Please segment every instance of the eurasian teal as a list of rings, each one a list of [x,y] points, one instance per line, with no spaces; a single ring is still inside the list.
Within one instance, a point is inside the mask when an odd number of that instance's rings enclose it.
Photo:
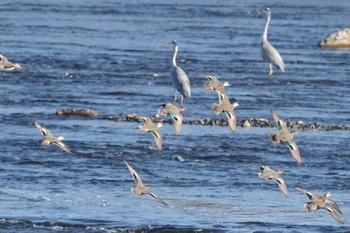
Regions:
[[[338,213],[342,215],[342,213],[338,205],[334,201],[329,198],[331,194],[329,193],[331,192],[327,192],[322,196],[317,194],[313,192],[298,188],[295,188],[301,193],[307,195],[307,196],[310,200],[311,201],[304,204],[304,209],[310,212],[316,211],[316,210],[320,209],[324,209],[328,211],[333,218],[337,221],[342,224],[344,224],[344,223],[341,219]]]
[[[21,65],[17,63],[13,63],[9,62],[9,60],[5,56],[0,54],[0,69],[3,70],[12,70],[16,69],[18,70],[22,70]]]
[[[272,111],[271,112],[273,117],[277,124],[277,127],[279,131],[275,134],[274,132],[270,133],[269,137],[272,143],[277,144],[279,144],[281,141],[285,143],[290,150],[291,154],[298,164],[302,163],[301,162],[300,154],[299,149],[297,145],[292,138],[299,132],[295,130],[291,131],[288,130],[286,122],[281,119],[277,114]]]
[[[57,137],[53,136],[51,132],[46,128],[40,125],[39,123],[35,122],[34,121],[35,126],[39,129],[44,138],[44,139],[41,143],[41,145],[48,146],[52,144],[54,144],[58,146],[63,150],[70,154],[72,153],[68,147],[62,142],[60,141],[64,139],[64,137],[63,136],[59,136]]]
[[[174,126],[174,130],[176,135],[179,135],[180,131],[183,121],[183,117],[180,113],[186,110],[184,108],[180,108],[170,103],[165,103],[167,104],[162,104],[163,109],[158,109],[158,113],[162,115],[166,116],[170,115],[172,119],[172,122]]]
[[[260,166],[261,173],[258,173],[259,177],[265,179],[273,179],[277,182],[278,186],[282,192],[285,197],[288,197],[288,193],[286,185],[284,179],[280,176],[283,172],[282,168],[275,171],[270,168],[271,167],[265,166]]]
[[[231,85],[226,81],[224,82],[223,83],[218,80],[216,76],[212,75],[203,74],[202,76],[208,79],[209,81],[209,83],[205,83],[204,86],[204,88],[210,91],[216,91],[219,96],[219,101],[221,101],[220,98],[220,94],[222,94],[227,95],[227,94],[224,88]]]
[[[157,128],[162,127],[163,124],[160,122],[156,124],[152,122],[151,118],[150,117],[146,117],[139,115],[135,114],[131,114],[135,117],[145,124],[144,125],[137,127],[143,132],[148,132],[152,133],[155,139],[155,143],[157,147],[157,148],[160,152],[162,149],[162,136]]]
[[[136,185],[135,188],[131,188],[131,193],[132,193],[137,196],[140,196],[146,194],[150,195],[151,197],[155,199],[159,202],[164,205],[167,205],[164,201],[155,194],[150,192],[149,191],[151,187],[151,185],[149,184],[144,185],[141,178],[135,170],[124,160],[125,164],[126,164],[129,171],[133,177],[134,180]]]
[[[219,115],[221,112],[225,112],[226,116],[227,114],[229,128],[230,128],[232,132],[235,132],[236,130],[236,120],[237,122],[236,116],[234,112],[234,108],[240,105],[238,103],[237,101],[232,104],[230,102],[227,96],[227,95],[220,93],[219,95],[219,99],[222,100],[218,103],[214,103],[212,106],[212,109],[215,115]]]

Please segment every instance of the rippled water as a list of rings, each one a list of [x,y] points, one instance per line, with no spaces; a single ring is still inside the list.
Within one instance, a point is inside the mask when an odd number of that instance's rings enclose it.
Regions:
[[[309,131],[300,133],[294,138],[300,148],[303,164],[297,167],[286,146],[270,144],[267,134],[276,129],[238,127],[237,134],[232,134],[227,127],[184,125],[180,136],[175,136],[171,125],[166,124],[160,129],[164,137],[163,152],[157,152],[151,135],[139,133],[137,122],[116,122],[107,120],[109,116],[134,113],[154,116],[158,105],[172,100],[174,92],[169,83],[169,66],[172,49],[167,43],[175,39],[179,42],[178,64],[185,70],[191,79],[193,96],[185,100],[186,110],[184,116],[187,120],[214,117],[210,107],[217,99],[216,94],[203,89],[202,73],[216,74],[220,79],[231,82],[227,92],[241,103],[236,110],[238,119],[262,117],[272,120],[269,110],[274,109],[281,117],[310,123],[319,122],[331,125],[350,125],[349,51],[321,49],[315,45],[328,34],[348,26],[350,5],[347,1],[269,1],[272,17],[269,32],[269,41],[279,50],[287,66],[287,73],[281,73],[275,69],[275,76],[267,77],[268,67],[260,57],[259,42],[266,16],[257,14],[258,9],[266,6],[260,1],[170,1],[38,1],[34,4],[27,1],[5,2],[0,5],[1,53],[26,68],[26,72],[0,72],[0,115],[0,162],[0,232],[7,232],[186,232],[201,231],[206,232],[347,232],[349,227],[349,164],[349,131]],[[344,213],[344,225],[338,224],[324,209],[310,214],[302,208],[308,197],[297,194],[295,187],[310,189],[321,194],[330,191]],[[168,203],[170,207],[164,207],[147,196],[135,197],[129,191],[134,184],[123,160],[128,161],[141,175],[145,183],[153,183],[152,190]],[[67,145],[75,152],[69,156],[54,146],[48,148],[40,146],[41,135],[33,125],[34,120],[40,122],[56,135],[64,134]],[[282,167],[290,195],[288,199],[284,198],[275,184],[258,178],[258,165],[267,165],[275,169]],[[63,108],[90,108],[102,113],[97,117],[57,117],[55,111]],[[175,156],[181,156],[184,161],[176,160]]]

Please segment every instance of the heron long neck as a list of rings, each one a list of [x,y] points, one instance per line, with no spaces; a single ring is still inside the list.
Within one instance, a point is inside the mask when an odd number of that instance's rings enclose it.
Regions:
[[[178,50],[178,45],[175,45],[174,48],[174,50],[172,58],[172,66],[175,67],[177,66],[176,61],[176,57]]]
[[[267,41],[267,36],[268,28],[271,16],[272,15],[268,13],[267,16],[267,18],[264,30],[262,37],[263,42],[264,41]]]

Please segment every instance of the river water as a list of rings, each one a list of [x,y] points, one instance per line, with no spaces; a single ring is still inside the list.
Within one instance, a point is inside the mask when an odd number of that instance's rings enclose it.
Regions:
[[[190,77],[193,97],[185,100],[184,118],[189,120],[215,117],[210,106],[217,101],[217,95],[202,88],[205,80],[199,76],[204,73],[214,74],[233,85],[227,88],[228,96],[238,100],[240,105],[236,110],[238,120],[249,118],[265,118],[272,120],[270,111],[274,109],[283,119],[332,125],[350,125],[350,81],[349,50],[318,49],[317,44],[330,33],[348,26],[350,19],[350,3],[346,1],[268,1],[272,16],[269,32],[269,41],[278,49],[286,64],[287,72],[283,74],[275,68],[274,76],[268,77],[268,66],[260,57],[259,44],[266,17],[257,13],[259,9],[267,6],[264,1],[189,0],[185,1],[86,1],[27,1],[5,1],[0,4],[1,53],[26,68],[24,72],[0,72],[0,152],[0,232],[286,232],[349,232],[350,202],[349,198],[350,182],[349,131],[304,131],[294,137],[301,151],[302,164],[298,167],[285,145],[273,145],[268,138],[271,128],[238,128],[234,135],[227,127],[215,126],[183,125],[180,137],[174,135],[172,125],[166,123],[160,130],[164,137],[162,152],[156,151],[152,135],[142,133],[136,128],[142,124],[135,122],[117,122],[108,120],[108,116],[136,113],[148,116],[156,114],[159,105],[173,100],[174,91],[169,84],[169,68],[172,51],[169,42],[176,39],[179,44],[178,63]],[[322,194],[329,190],[343,212],[344,225],[339,224],[323,209],[310,214],[302,208],[308,198],[297,193],[296,186]],[[123,161],[130,163],[146,183],[153,184],[152,190],[170,205],[166,208],[147,196],[135,197],[129,192],[134,183]],[[74,154],[68,155],[55,146],[46,147],[40,146],[41,136],[33,124],[35,120],[50,129],[54,135],[62,135]],[[257,174],[261,164],[276,169],[282,167],[290,197],[285,199],[274,182],[260,179]],[[55,115],[56,110],[65,108],[92,109],[102,113],[96,117],[60,117]]]

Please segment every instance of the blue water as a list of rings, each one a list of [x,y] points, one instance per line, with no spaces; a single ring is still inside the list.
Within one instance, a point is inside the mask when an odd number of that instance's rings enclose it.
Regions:
[[[237,133],[233,135],[227,127],[213,126],[184,125],[180,136],[174,136],[172,125],[165,124],[160,130],[164,137],[163,152],[157,152],[151,135],[141,133],[137,128],[141,123],[109,121],[107,117],[135,113],[149,116],[156,114],[158,105],[173,100],[174,91],[169,84],[169,68],[172,49],[168,43],[175,38],[179,44],[178,64],[187,72],[192,84],[192,97],[185,100],[186,111],[183,116],[189,120],[215,117],[210,108],[218,97],[203,88],[205,80],[199,76],[204,73],[214,74],[233,85],[227,89],[228,95],[238,100],[240,105],[236,110],[238,120],[249,118],[265,118],[272,120],[270,112],[273,108],[283,119],[332,125],[350,125],[350,81],[349,50],[319,49],[316,44],[330,33],[348,26],[350,5],[347,1],[267,1],[268,6],[273,10],[268,38],[283,56],[288,72],[282,73],[275,69],[274,77],[268,77],[268,66],[260,57],[259,42],[266,16],[257,14],[259,8],[266,7],[262,1],[189,0],[185,1],[54,1],[50,0],[33,3],[24,0],[13,2],[6,1],[0,4],[1,53],[24,67],[26,72],[0,72],[0,115],[0,232],[269,232],[349,232],[350,153],[348,131],[304,131],[294,137],[301,151],[302,164],[298,167],[285,146],[272,144],[268,138],[271,128],[237,128]],[[310,214],[302,208],[308,197],[297,194],[295,187],[305,188],[320,194],[330,191],[343,212],[344,225],[340,225],[323,209]],[[140,175],[145,183],[152,183],[152,191],[168,202],[169,207],[164,207],[147,196],[135,197],[129,192],[134,183],[123,161],[128,161]],[[46,148],[40,145],[41,135],[33,124],[34,120],[49,128],[54,135],[64,135],[66,144],[75,152],[70,156],[54,146]],[[283,197],[276,184],[260,179],[257,175],[259,165],[267,165],[274,169],[282,168],[289,192],[289,199]],[[55,115],[56,110],[65,108],[89,108],[102,113],[96,117],[60,117]],[[175,156],[181,156],[184,161],[177,160]]]

